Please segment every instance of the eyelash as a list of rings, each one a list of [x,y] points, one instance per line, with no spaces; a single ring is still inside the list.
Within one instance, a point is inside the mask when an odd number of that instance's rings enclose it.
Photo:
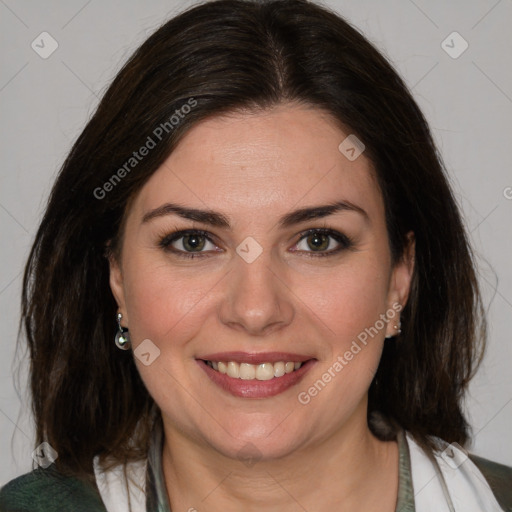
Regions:
[[[167,251],[171,252],[179,257],[187,258],[191,259],[207,257],[207,252],[188,252],[172,248],[171,244],[187,235],[197,235],[202,236],[211,243],[215,244],[209,232],[197,229],[190,229],[188,230],[181,230],[172,232],[161,237],[158,246]],[[337,231],[326,228],[315,228],[299,233],[299,239],[295,245],[297,245],[304,239],[313,234],[327,235],[334,239],[340,245],[335,249],[321,252],[309,251],[303,251],[311,258],[333,256],[344,250],[351,248],[353,245],[353,241],[345,235]],[[302,251],[293,251],[297,253]]]

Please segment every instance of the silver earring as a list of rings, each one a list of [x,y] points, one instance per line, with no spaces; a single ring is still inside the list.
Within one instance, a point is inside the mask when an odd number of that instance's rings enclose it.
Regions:
[[[122,314],[118,313],[117,315],[118,331],[115,336],[115,343],[117,347],[123,350],[127,350],[130,348],[131,344],[130,336],[127,328],[123,328],[121,325]]]

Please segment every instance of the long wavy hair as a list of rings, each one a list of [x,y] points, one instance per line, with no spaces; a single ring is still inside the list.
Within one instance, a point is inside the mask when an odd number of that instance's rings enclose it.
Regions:
[[[58,452],[57,467],[78,477],[93,478],[92,459],[96,454],[104,461],[127,462],[145,457],[157,408],[138,374],[131,351],[122,352],[114,345],[117,306],[110,289],[108,257],[118,251],[125,215],[131,200],[177,145],[184,134],[203,119],[235,111],[261,111],[286,102],[296,102],[324,110],[366,144],[365,154],[372,162],[384,200],[389,244],[394,263],[403,258],[407,232],[414,231],[416,242],[415,267],[409,301],[401,315],[403,326],[400,341],[388,340],[369,392],[369,415],[377,411],[411,433],[424,445],[434,447],[432,435],[464,445],[470,435],[460,402],[484,350],[485,325],[471,251],[454,197],[425,119],[407,87],[383,55],[356,29],[329,9],[301,0],[244,1],[240,0],[217,0],[194,6],[164,24],[138,48],[113,81],[64,162],[53,188],[25,268],[22,296],[22,329],[29,346],[32,403],[38,444],[45,440]],[[132,153],[147,144],[150,136],[155,144],[143,158]]]

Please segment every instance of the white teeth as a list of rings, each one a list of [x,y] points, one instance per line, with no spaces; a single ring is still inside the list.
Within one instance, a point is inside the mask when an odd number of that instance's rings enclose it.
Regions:
[[[241,363],[239,367],[239,378],[245,380],[251,380],[255,379],[256,375],[256,369],[254,365],[245,363]]]
[[[263,381],[281,377],[286,374],[297,370],[302,366],[303,362],[287,362],[265,363],[257,365],[246,363],[239,363],[231,361],[227,362],[217,361],[206,361],[207,365],[222,374],[226,374],[232,378],[239,378],[243,380],[259,380]]]
[[[239,370],[239,364],[235,362],[228,362],[227,369],[227,375],[230,377],[235,378],[239,378],[240,375]]]
[[[274,368],[274,376],[276,377],[280,377],[284,375],[285,373],[285,363],[283,362],[277,362],[273,364]]]
[[[274,367],[272,363],[264,363],[259,365],[258,365],[256,369],[256,379],[259,380],[269,380],[274,378]]]

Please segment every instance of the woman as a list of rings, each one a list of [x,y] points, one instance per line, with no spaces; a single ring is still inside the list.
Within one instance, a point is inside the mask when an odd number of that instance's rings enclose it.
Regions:
[[[165,24],[141,46],[117,76],[68,157],[57,180],[27,264],[23,290],[23,320],[31,355],[31,382],[40,468],[5,485],[0,495],[0,510],[174,511],[263,510],[487,511],[512,510],[512,469],[466,453],[469,430],[460,402],[482,355],[485,328],[473,262],[460,217],[424,117],[397,74],[375,48],[341,18],[321,7],[298,0],[261,2],[222,0],[196,6]]]

